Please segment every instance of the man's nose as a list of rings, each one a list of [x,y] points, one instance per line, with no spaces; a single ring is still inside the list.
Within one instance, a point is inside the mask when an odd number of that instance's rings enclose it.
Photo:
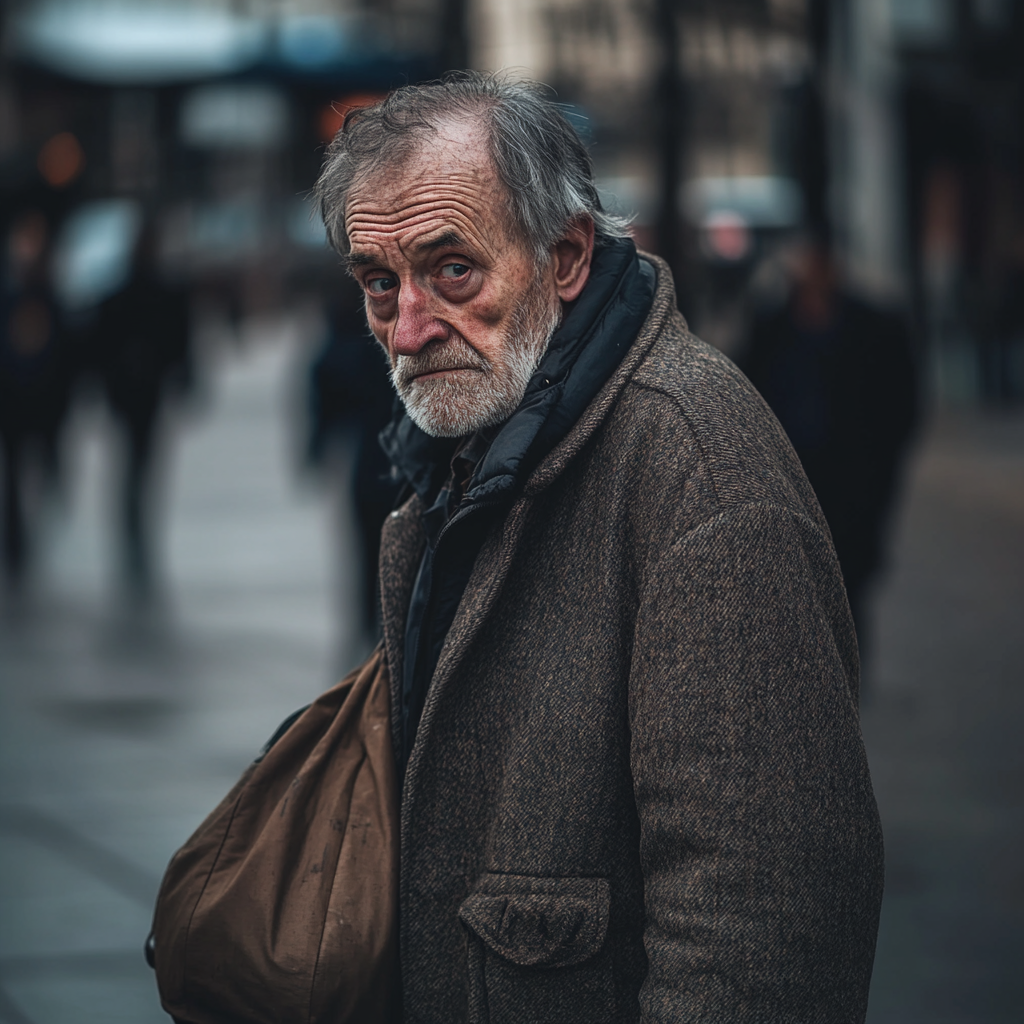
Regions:
[[[393,355],[415,355],[431,342],[447,339],[449,331],[446,325],[436,317],[430,292],[414,283],[402,284],[398,298],[398,313],[392,337]]]

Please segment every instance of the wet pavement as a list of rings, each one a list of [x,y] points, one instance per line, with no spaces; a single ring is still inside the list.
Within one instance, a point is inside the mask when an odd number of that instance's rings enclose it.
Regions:
[[[932,424],[912,465],[889,574],[876,607],[876,638],[862,719],[886,840],[886,892],[872,988],[870,1024],[1017,1024],[1024,1019],[1024,651],[1024,414],[949,415]]]
[[[270,337],[253,336],[244,352],[222,351],[205,405],[183,420],[171,456],[164,521],[166,586],[152,607],[117,596],[108,515],[111,477],[105,420],[95,412],[75,421],[73,513],[47,522],[48,548],[40,584],[24,603],[8,602],[0,622],[0,1020],[38,1024],[144,1024],[166,1021],[141,951],[159,878],[168,858],[223,795],[280,721],[332,682],[339,666],[359,657],[361,636],[345,610],[355,603],[336,583],[352,572],[353,551],[335,540],[336,506],[330,494],[297,471],[291,409],[301,347],[272,331]]]
[[[141,953],[158,879],[170,855],[217,802],[283,716],[309,700],[363,653],[354,597],[352,544],[343,540],[351,517],[344,502],[298,473],[289,407],[302,341],[269,330],[241,350],[220,352],[206,406],[182,424],[172,458],[163,527],[167,584],[160,600],[146,607],[116,596],[106,518],[110,479],[104,420],[94,411],[77,420],[71,509],[47,522],[47,553],[39,586],[24,602],[8,602],[0,616],[0,1021],[37,1024],[156,1024],[165,1020]],[[863,722],[887,839],[887,890],[872,993],[870,1024],[1017,1024],[1024,1008],[1024,745],[1020,740],[1024,697],[1024,414],[942,416],[931,426],[913,462],[889,575],[879,595]]]

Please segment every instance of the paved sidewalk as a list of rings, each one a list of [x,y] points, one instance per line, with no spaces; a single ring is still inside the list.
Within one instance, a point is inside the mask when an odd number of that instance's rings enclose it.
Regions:
[[[1024,414],[964,414],[938,420],[927,434],[912,468],[890,574],[877,607],[876,648],[871,662],[863,724],[886,837],[886,891],[868,1024],[1017,1024],[1024,1019],[1024,635]]]
[[[169,857],[231,785],[280,720],[332,682],[339,665],[361,653],[335,580],[352,569],[352,551],[337,551],[330,498],[295,471],[288,393],[302,354],[296,340],[285,335],[252,340],[244,352],[223,352],[206,408],[183,425],[173,457],[166,522],[168,583],[165,599],[154,609],[125,606],[111,596],[106,517],[109,479],[103,418],[87,414],[76,423],[74,509],[68,520],[51,524],[49,554],[39,589],[25,604],[4,608],[0,628],[0,1021],[40,1024],[148,1024],[166,1021],[141,952],[160,875]]]
[[[279,720],[312,697],[363,652],[351,621],[352,593],[337,593],[336,579],[352,576],[352,551],[334,537],[346,506],[298,479],[291,456],[286,392],[301,353],[295,340],[269,338],[242,352],[224,354],[207,411],[184,428],[176,451],[167,519],[169,586],[166,602],[155,611],[122,606],[109,597],[103,512],[108,483],[102,420],[86,417],[79,427],[74,515],[53,524],[46,575],[37,595],[25,607],[6,607],[0,622],[0,1021],[37,1024],[162,1024],[165,1020],[141,952],[157,882],[169,856],[224,793]],[[914,462],[889,578],[880,597],[864,723],[887,838],[888,882],[869,1024],[1017,1024],[1024,1006],[1024,879],[1024,745],[1019,741],[1024,703],[1024,415],[943,419],[930,430]]]

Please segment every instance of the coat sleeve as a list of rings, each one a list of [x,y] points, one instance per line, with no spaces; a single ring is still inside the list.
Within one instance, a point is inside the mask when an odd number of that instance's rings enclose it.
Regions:
[[[630,681],[631,764],[640,823],[648,973],[640,994],[642,1021],[706,1024],[857,1024],[865,1015],[881,898],[883,863],[880,828],[860,732],[856,702],[856,661],[842,586],[830,542],[812,521],[785,508],[750,504],[720,514],[665,546],[643,579]]]

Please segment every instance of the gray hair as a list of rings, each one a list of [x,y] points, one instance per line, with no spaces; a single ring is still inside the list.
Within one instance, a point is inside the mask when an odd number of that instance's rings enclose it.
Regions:
[[[424,138],[454,118],[477,117],[486,129],[495,171],[505,187],[509,224],[539,259],[545,259],[573,220],[586,215],[594,220],[596,242],[628,236],[626,220],[604,211],[594,180],[593,165],[588,150],[560,106],[542,85],[479,72],[456,72],[430,84],[401,86],[375,105],[350,111],[330,146],[314,194],[332,246],[342,254],[349,250],[344,224],[346,199],[354,183],[404,160]]]

